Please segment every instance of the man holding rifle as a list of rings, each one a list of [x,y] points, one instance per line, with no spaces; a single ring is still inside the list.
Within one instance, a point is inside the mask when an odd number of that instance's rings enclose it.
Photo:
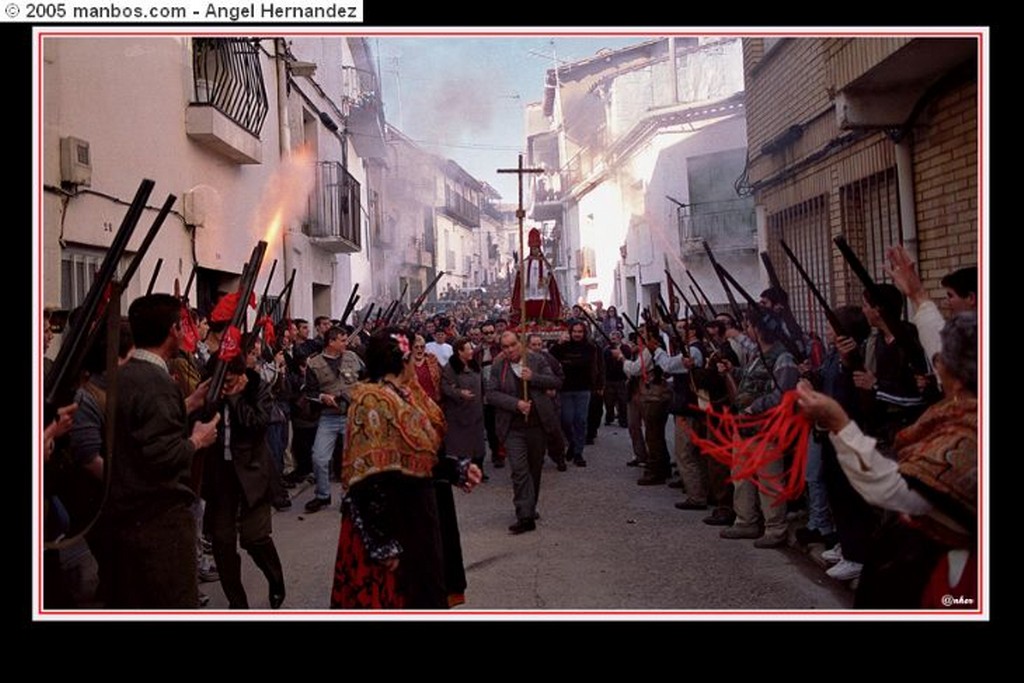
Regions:
[[[111,535],[110,558],[110,608],[186,609],[199,607],[196,553],[196,524],[191,508],[195,495],[190,480],[193,455],[197,449],[211,445],[216,440],[219,415],[206,422],[197,422],[189,433],[187,426],[187,413],[200,407],[205,397],[205,385],[186,399],[167,371],[167,361],[176,356],[181,341],[180,300],[166,293],[143,296],[131,304],[128,316],[136,346],[131,358],[119,371],[115,435],[109,495],[105,512]]]

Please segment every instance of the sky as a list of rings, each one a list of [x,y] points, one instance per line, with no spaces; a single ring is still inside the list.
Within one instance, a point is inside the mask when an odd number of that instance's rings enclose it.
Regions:
[[[439,36],[370,38],[370,44],[379,61],[386,119],[426,150],[457,162],[472,175],[498,189],[504,203],[517,201],[517,182],[515,174],[496,174],[497,168],[516,168],[519,152],[525,153],[524,110],[528,103],[542,100],[546,73],[555,61],[574,61],[593,56],[602,48],[617,49],[650,39],[646,36],[590,36],[586,37],[527,35],[512,37]]]

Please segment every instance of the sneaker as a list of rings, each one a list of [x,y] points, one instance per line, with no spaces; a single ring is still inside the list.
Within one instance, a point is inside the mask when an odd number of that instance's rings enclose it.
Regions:
[[[838,563],[826,571],[827,575],[834,579],[842,581],[847,581],[855,579],[859,577],[862,570],[863,564],[843,559]]]
[[[314,498],[305,504],[305,511],[308,513],[315,513],[322,509],[331,505],[331,497],[321,498],[314,497]]]
[[[836,563],[843,560],[840,543],[833,546],[833,547],[822,552],[820,557],[827,562]]]

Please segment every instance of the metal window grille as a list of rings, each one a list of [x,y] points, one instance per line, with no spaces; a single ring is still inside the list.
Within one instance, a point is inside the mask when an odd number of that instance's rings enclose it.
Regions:
[[[828,219],[828,197],[823,194],[797,205],[782,210],[768,217],[769,255],[780,279],[789,296],[790,307],[800,325],[807,333],[814,332],[823,338],[826,321],[824,314],[805,283],[780,247],[780,240],[785,240],[830,305],[836,303],[831,271],[832,247]]]
[[[269,105],[263,77],[258,45],[258,40],[246,38],[193,38],[193,69],[196,103],[211,105],[227,117],[258,138],[269,111]]]
[[[316,162],[316,171],[317,179],[310,200],[309,218],[307,222],[307,234],[311,237],[344,239],[358,250],[361,246],[360,193],[360,184],[340,163],[332,161]]]
[[[888,279],[884,269],[886,248],[901,241],[900,213],[897,178],[895,168],[889,168],[884,171],[867,176],[840,188],[841,216],[844,235],[877,283]],[[845,278],[846,302],[860,304],[863,287],[858,278],[852,276]]]
[[[65,249],[61,256],[61,306],[66,310],[72,310],[82,304],[94,280],[104,258],[105,252],[101,250]],[[116,276],[119,280],[124,269],[124,263],[119,263],[116,269]]]

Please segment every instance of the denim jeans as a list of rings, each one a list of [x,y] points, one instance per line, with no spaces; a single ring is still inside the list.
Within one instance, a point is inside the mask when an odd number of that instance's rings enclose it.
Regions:
[[[336,443],[340,437],[343,441],[347,423],[347,416],[340,414],[323,414],[319,419],[317,431],[312,450],[313,470],[315,481],[315,497],[324,500],[329,499],[331,494],[329,474],[329,467]]]
[[[807,527],[812,530],[816,529],[823,535],[829,535],[835,531],[833,523],[826,489],[822,464],[822,443],[811,437],[809,442],[806,472],[806,480],[808,496],[808,520]]]
[[[582,391],[562,391],[561,396],[561,421],[563,430],[569,442],[569,457],[573,459],[582,457],[586,436],[588,413],[591,396],[589,389]]]
[[[275,475],[279,478],[281,477],[284,469],[284,457],[288,442],[288,422],[273,422],[268,425],[266,435],[268,445],[270,452],[272,462],[275,468]]]

